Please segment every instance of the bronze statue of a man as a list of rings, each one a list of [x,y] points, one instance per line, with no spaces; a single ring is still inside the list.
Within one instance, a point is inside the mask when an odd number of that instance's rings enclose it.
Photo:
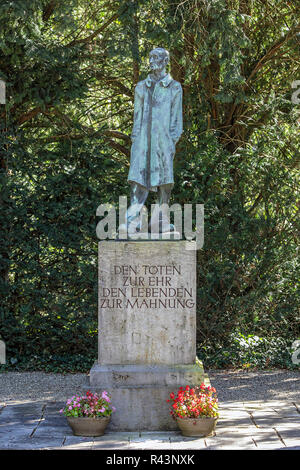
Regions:
[[[140,212],[146,201],[149,191],[158,191],[158,205],[168,204],[174,182],[173,171],[173,160],[175,153],[175,146],[182,133],[182,88],[179,82],[175,81],[166,71],[166,67],[169,62],[169,52],[162,48],[155,48],[150,52],[149,61],[151,72],[146,79],[138,82],[135,89],[134,112],[134,123],[131,137],[132,141],[130,167],[128,180],[131,184],[131,203],[127,213],[128,232],[139,230],[140,222]],[[174,230],[167,217],[165,217],[162,211],[159,215],[159,232],[166,232]]]

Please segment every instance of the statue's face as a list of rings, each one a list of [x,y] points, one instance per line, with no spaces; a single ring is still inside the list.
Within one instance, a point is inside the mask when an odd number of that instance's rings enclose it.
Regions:
[[[157,71],[155,70],[162,71],[168,63],[168,59],[165,53],[160,51],[156,49],[155,49],[150,52],[149,57],[149,64],[152,71]]]

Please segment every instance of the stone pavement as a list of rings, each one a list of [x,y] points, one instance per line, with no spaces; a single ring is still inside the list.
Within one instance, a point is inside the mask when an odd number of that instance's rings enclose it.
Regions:
[[[94,438],[73,436],[64,416],[58,414],[65,402],[51,401],[30,401],[12,401],[6,404],[0,402],[0,449],[23,450],[39,449],[108,450],[114,449],[127,450],[144,449],[157,450],[224,450],[229,449],[254,450],[295,449],[300,450],[300,403],[289,401],[266,401],[224,402],[220,403],[220,416],[214,436],[203,438],[189,438],[181,436],[180,432],[108,432],[103,436]]]

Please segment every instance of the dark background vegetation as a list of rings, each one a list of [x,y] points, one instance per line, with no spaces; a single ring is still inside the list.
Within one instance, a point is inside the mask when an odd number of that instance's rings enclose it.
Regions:
[[[133,111],[134,85],[147,75],[147,56],[153,46],[162,46],[170,51],[172,77],[182,83],[184,94],[184,133],[178,145],[175,160],[176,181],[171,202],[205,204],[205,245],[198,253],[198,356],[210,367],[241,366],[246,367],[291,366],[290,346],[299,336],[299,300],[297,296],[297,229],[297,163],[299,156],[299,107],[291,102],[291,82],[300,78],[299,65],[299,0],[139,0],[135,1],[49,0],[0,1],[0,78],[6,82],[7,102],[0,106],[0,174],[1,196],[0,292],[1,296],[0,335],[7,347],[7,369],[88,370],[97,355],[97,268],[96,207],[103,202],[118,203],[118,196],[130,193],[127,181]]]

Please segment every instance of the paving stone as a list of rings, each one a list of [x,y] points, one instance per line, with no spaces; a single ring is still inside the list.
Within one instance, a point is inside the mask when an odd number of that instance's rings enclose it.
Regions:
[[[229,418],[228,416],[228,419],[219,419],[216,425],[216,431],[217,429],[221,429],[228,428],[229,429],[241,427],[241,428],[246,427],[253,426],[253,423],[249,417],[242,418],[236,419],[233,417]]]
[[[223,435],[206,438],[205,439],[206,450],[236,450],[240,449],[251,450],[255,450],[256,448],[255,444],[252,439],[248,436],[239,435],[238,437],[234,436],[229,436]]]
[[[105,436],[109,436],[112,438],[114,438],[122,440],[128,440],[128,441],[136,439],[142,436],[140,432],[136,432],[128,431],[129,432],[123,431],[119,431],[121,432],[107,432],[106,431]],[[95,439],[95,440],[100,439],[103,437],[101,436],[96,438]]]
[[[122,439],[118,436],[114,437],[105,435],[100,437],[94,438],[94,441],[92,446],[92,450],[111,449],[121,449],[125,450],[129,449],[130,441],[127,439]]]
[[[243,436],[251,436],[256,433],[256,429],[258,429],[253,426],[243,427],[235,427],[231,426],[233,427],[216,428],[215,434],[218,438],[223,436],[227,438],[231,437],[235,439],[239,439]]]
[[[130,434],[129,449],[139,449],[143,450],[148,449],[171,449],[170,434],[172,435],[174,433],[166,432],[142,432],[138,435]]]
[[[280,427],[283,423],[288,424],[288,422],[292,426],[300,426],[300,420],[289,417],[279,417],[269,416],[258,418],[254,416],[254,421],[256,425],[260,428],[269,428]]]
[[[249,412],[248,412],[244,409],[227,409],[225,410],[221,410],[219,411],[219,415],[220,419],[224,418],[233,417],[236,419],[244,417],[249,417]]]
[[[23,439],[15,439],[7,442],[6,446],[2,447],[2,449],[26,450],[41,450],[46,448],[50,449],[54,447],[59,448],[62,446],[63,440],[55,438],[48,439],[44,439],[36,438],[38,439],[30,438]]]
[[[284,431],[298,433],[300,437],[300,423],[297,421],[292,420],[286,421],[288,420],[283,420],[279,422],[277,426],[275,426],[278,431]]]
[[[197,437],[191,437],[183,436],[179,431],[177,432],[169,433],[170,449],[174,450],[178,449],[179,450],[185,449],[186,450],[205,449],[205,444],[204,439],[202,436],[201,438]]]
[[[291,406],[281,407],[274,406],[274,408],[273,408],[276,414],[281,417],[294,417],[299,419],[300,421],[300,414],[295,406]]]
[[[153,439],[158,439],[162,441],[169,441],[169,440],[171,433],[172,432],[141,432],[139,436],[133,437],[130,438],[130,442],[142,442],[147,441]]]
[[[41,417],[44,404],[42,403],[19,403],[15,404],[10,404],[5,407],[2,411],[0,415],[0,427],[4,426],[8,430],[12,428],[15,429],[18,427],[22,427],[27,428],[26,431],[30,429],[32,430],[35,428]]]
[[[234,415],[234,416],[238,417],[239,416],[246,416],[248,415],[245,409],[231,409],[227,408],[229,409],[219,409],[219,419],[224,418],[226,418]]]
[[[176,443],[176,444],[171,442],[171,447],[169,447],[173,450],[205,450],[206,448],[204,440],[199,440],[199,439],[194,442],[180,442]]]
[[[0,449],[12,449],[16,450],[27,449],[56,449],[89,450],[120,449],[129,450],[138,449],[161,450],[188,450],[249,449],[253,450],[270,449],[300,449],[300,415],[293,403],[275,401],[269,402],[227,403],[220,408],[220,417],[217,424],[215,435],[205,438],[182,437],[180,431],[160,432],[107,432],[104,436],[94,437],[86,437],[74,436],[64,416],[58,413],[64,403],[56,402],[15,402],[3,407],[0,413]],[[255,426],[251,418],[251,414],[259,427]]]
[[[275,404],[279,407],[284,404],[282,402],[278,402],[272,401],[273,402],[257,401],[250,401],[248,402],[243,402],[243,408],[248,411],[253,411],[255,410],[260,411],[262,410],[272,412]]]
[[[88,446],[81,443],[80,444],[71,446],[64,446],[58,449],[61,450],[85,450],[89,451],[92,450],[92,446]]]
[[[178,435],[174,436],[170,436],[170,442],[172,446],[173,449],[183,449],[183,448],[187,449],[192,448],[190,449],[199,448],[205,448],[205,442],[204,437],[192,437],[182,436],[179,432]]]
[[[270,410],[262,409],[260,410],[255,410],[251,412],[249,412],[254,418],[269,417],[274,417],[278,418],[287,416],[288,414],[287,412],[286,414],[282,411],[283,412],[278,412],[274,409]],[[300,415],[298,415],[298,413],[294,413],[291,415],[297,417],[297,415],[300,417]]]
[[[187,436],[183,436],[180,431],[169,432],[169,438],[171,442],[186,442],[195,441],[200,439],[203,440],[203,437],[199,438],[200,437]]]
[[[237,408],[241,407],[243,402],[233,401],[227,400],[223,400],[219,402],[219,407],[222,408],[229,407],[233,408]]]
[[[143,450],[158,450],[156,449],[165,450],[173,448],[169,440],[167,441],[161,441],[158,439],[151,439],[151,441],[137,442],[130,442],[129,445],[128,449],[131,450],[138,450],[136,449]]]
[[[287,447],[294,446],[300,446],[300,428],[298,428],[294,427],[289,429],[285,428],[276,428],[276,430],[279,435]]]
[[[271,429],[269,431],[269,429],[264,431],[260,430],[255,433],[252,437],[259,450],[262,449],[262,450],[266,450],[279,449],[285,447],[285,445],[280,439],[278,435],[275,430]]]
[[[296,446],[291,445],[293,446],[285,447],[279,450],[300,450],[300,446],[294,445]]]
[[[74,449],[87,450],[91,450],[93,445],[94,438],[92,437],[76,436],[70,435],[72,436],[67,436],[64,441],[61,448],[63,450]]]

